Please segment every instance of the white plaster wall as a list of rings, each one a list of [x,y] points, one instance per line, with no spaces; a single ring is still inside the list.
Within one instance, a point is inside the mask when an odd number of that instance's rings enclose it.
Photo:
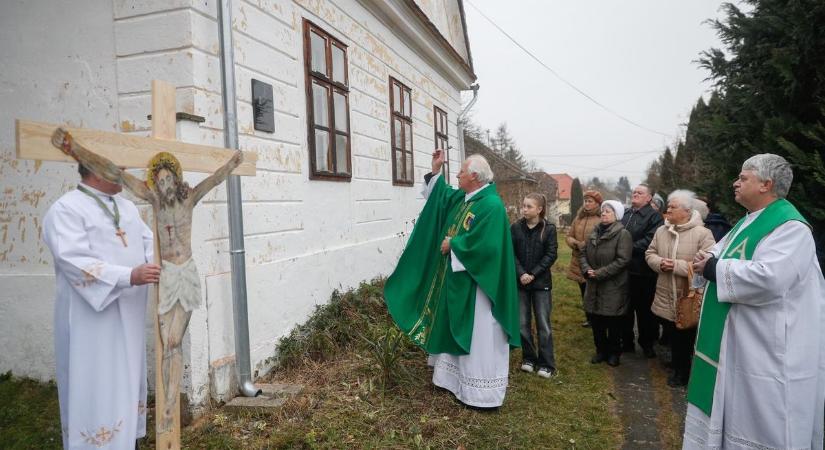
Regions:
[[[278,339],[307,318],[317,305],[327,302],[333,290],[355,287],[362,281],[391,272],[422,203],[417,187],[394,187],[391,182],[388,76],[396,77],[412,88],[416,179],[427,173],[433,144],[433,105],[448,111],[450,142],[457,147],[455,121],[460,109],[459,87],[452,85],[379,20],[353,0],[304,1],[234,1],[234,43],[241,148],[259,153],[257,176],[242,178],[252,370],[260,376],[268,370]],[[6,224],[9,243],[0,245],[0,278],[4,286],[0,298],[0,348],[20,348],[0,355],[0,368],[44,379],[53,376],[51,346],[52,262],[30,230],[25,245],[19,244],[21,229],[13,228],[21,218],[33,224],[53,200],[76,182],[73,165],[19,162],[13,159],[12,116],[149,135],[150,81],[159,78],[177,85],[177,109],[206,117],[204,124],[178,123],[178,140],[223,146],[223,125],[215,2],[207,0],[88,0],[49,16],[45,0],[16,3],[10,14],[0,14],[3,42],[21,43],[0,48],[3,64],[21,68],[0,74],[0,97],[3,107],[0,131],[4,201],[0,219],[0,239]],[[234,395],[234,345],[225,187],[220,185],[194,211],[193,254],[203,279],[204,304],[193,313],[184,347],[186,369],[184,388],[194,405]],[[348,45],[353,179],[349,183],[308,180],[306,106],[303,61],[302,18],[308,18]],[[275,133],[253,130],[250,86],[252,77],[273,85],[275,105]],[[43,22],[66,28],[59,39],[40,32]],[[64,38],[79,29],[91,30],[86,41]],[[20,332],[35,335],[30,348],[21,345]],[[458,169],[457,151],[452,152],[452,181]],[[186,174],[191,185],[205,176]],[[34,83],[48,88],[42,95]]]
[[[112,4],[110,0],[79,0],[71,2],[57,2],[46,0],[3,0],[0,10],[0,150],[0,350],[0,370],[44,380],[54,378],[53,324],[54,280],[51,255],[40,239],[42,218],[50,204],[77,183],[76,165],[16,160],[15,155],[14,119],[20,118],[108,130],[117,130],[118,118],[114,62],[114,38],[112,26]]]

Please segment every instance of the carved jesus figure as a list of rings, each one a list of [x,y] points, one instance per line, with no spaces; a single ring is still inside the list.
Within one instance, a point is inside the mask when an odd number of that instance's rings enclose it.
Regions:
[[[156,238],[159,242],[162,270],[159,284],[158,309],[163,356],[161,369],[166,402],[166,410],[158,413],[162,431],[172,428],[172,408],[176,404],[182,372],[181,343],[193,310],[199,307],[201,298],[200,279],[192,257],[191,242],[192,213],[195,206],[210,190],[225,180],[228,176],[242,161],[242,151],[237,151],[224,165],[193,188],[183,181],[180,163],[174,155],[162,151],[151,159],[145,182],[126,172],[109,160],[88,150],[72,138],[66,130],[59,127],[52,136],[52,143],[92,172],[108,181],[124,185],[135,195],[151,204],[157,223]],[[125,246],[128,241],[125,235],[119,234]]]

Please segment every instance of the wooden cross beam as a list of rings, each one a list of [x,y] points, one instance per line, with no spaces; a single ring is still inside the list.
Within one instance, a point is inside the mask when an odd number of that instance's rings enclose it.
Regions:
[[[102,131],[64,127],[75,139],[92,152],[108,159],[120,167],[133,168],[146,168],[154,155],[163,151],[171,153],[178,159],[183,170],[212,173],[227,162],[236,151],[229,149],[184,143],[176,141],[175,87],[168,83],[152,80],[152,138],[147,138]],[[166,450],[180,450],[180,405],[173,405],[173,427],[165,431],[160,425],[159,412],[164,411],[166,400],[161,370],[163,353],[157,310],[158,300],[158,290],[155,286],[150,292],[152,309],[155,325],[156,382],[155,389],[156,448]],[[59,126],[55,125],[21,120],[17,120],[16,126],[17,142],[17,157],[22,159],[72,162],[77,162],[54,146],[51,141],[52,135]],[[257,153],[244,151],[243,161],[231,174],[255,176]],[[160,254],[156,217],[152,228],[155,233],[155,263],[160,265]]]

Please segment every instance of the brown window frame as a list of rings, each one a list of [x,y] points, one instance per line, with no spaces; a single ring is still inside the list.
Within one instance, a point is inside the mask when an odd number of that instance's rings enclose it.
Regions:
[[[343,181],[347,182],[352,180],[352,161],[351,146],[352,134],[350,124],[348,61],[347,45],[342,42],[309,20],[303,19],[303,35],[305,79],[307,106],[307,134],[309,165],[309,178],[315,180]],[[315,120],[313,88],[316,84],[326,90],[327,125],[318,125]],[[315,138],[316,130],[323,131],[329,135],[327,149],[327,167],[331,169],[323,171],[316,169],[316,145]],[[324,39],[324,54],[325,73],[313,71],[312,62],[312,36],[313,32]],[[336,93],[344,98],[345,106],[346,124],[345,131],[341,131],[336,127],[335,100]],[[346,167],[344,171],[337,167],[336,148],[338,135],[346,137]],[[333,46],[343,51],[343,82],[334,79],[333,54]]]
[[[434,149],[438,149],[440,148],[444,150],[445,162],[442,170],[444,175],[444,179],[446,183],[450,184],[449,141],[448,130],[449,124],[447,112],[437,106],[434,106],[433,120],[434,134]],[[442,141],[444,145],[439,145]]]
[[[412,103],[411,89],[395,78],[391,76],[389,78],[389,88],[391,148],[392,174],[393,185],[404,186],[413,186],[415,181],[414,148],[413,140],[414,136],[412,118]],[[403,155],[402,159],[403,167],[400,169],[406,169],[407,161],[406,154],[410,156],[409,163],[412,164],[412,173],[409,179],[404,178],[397,176],[400,173],[405,176],[406,170],[400,172],[397,166],[397,153],[400,151]],[[396,111],[394,88],[397,84],[399,88],[399,94],[400,111]],[[399,146],[396,140],[396,121],[401,122],[400,138],[401,142]],[[409,150],[403,146],[409,140]],[[410,135],[408,140],[406,136],[407,130],[409,130]],[[404,110],[408,107],[409,111]]]

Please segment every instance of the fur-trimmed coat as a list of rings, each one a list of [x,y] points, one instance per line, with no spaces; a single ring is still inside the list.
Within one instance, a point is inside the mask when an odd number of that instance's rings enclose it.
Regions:
[[[684,292],[688,274],[688,268],[697,252],[710,249],[715,243],[712,232],[704,226],[700,214],[694,210],[689,221],[681,225],[666,224],[657,230],[645,254],[645,259],[649,267],[658,273],[655,296],[651,309],[654,314],[669,321],[675,321],[676,301]],[[674,259],[676,263],[673,272],[662,272],[660,266],[664,258]]]

